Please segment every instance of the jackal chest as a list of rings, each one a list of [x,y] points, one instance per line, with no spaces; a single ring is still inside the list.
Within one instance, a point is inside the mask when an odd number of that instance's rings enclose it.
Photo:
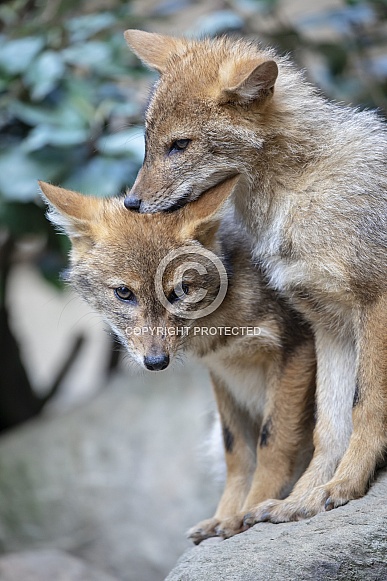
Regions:
[[[308,262],[300,260],[289,263],[277,257],[261,257],[262,263],[270,285],[288,298],[297,310],[301,312],[312,323],[324,323],[329,327],[333,325],[338,326],[343,325],[354,306],[354,297],[350,288],[345,284],[344,277],[338,272],[331,268],[317,267],[313,268]]]
[[[267,209],[266,212],[252,212],[247,220],[245,215],[240,215],[253,238],[254,255],[258,261],[262,262],[270,276],[275,287],[287,289],[291,287],[303,285],[319,288],[325,288],[329,292],[345,285],[347,277],[346,264],[348,260],[348,241],[343,239],[343,233],[339,232],[333,215],[331,220],[327,220],[318,204],[313,205],[311,201],[303,203],[294,196],[288,195],[277,205]]]
[[[267,379],[267,371],[264,364],[242,365],[233,360],[226,360],[221,356],[211,356],[206,362],[210,370],[220,379],[227,389],[232,395],[234,399],[241,408],[246,410],[255,420],[261,420],[266,401],[268,384]]]
[[[249,412],[255,420],[262,417],[273,368],[276,364],[275,354],[278,348],[278,331],[262,322],[259,327],[260,331],[259,336],[253,337],[245,336],[239,338],[232,342],[209,353],[203,359],[210,371],[218,377],[241,408]]]
[[[289,298],[297,309],[304,313],[310,321],[320,320],[322,315],[326,320],[328,324],[339,322],[353,306],[354,297],[345,263],[332,250],[319,245],[318,237],[313,235],[309,238],[298,232],[279,228],[277,224],[262,232],[258,238],[254,250],[255,259],[264,272],[270,286]]]

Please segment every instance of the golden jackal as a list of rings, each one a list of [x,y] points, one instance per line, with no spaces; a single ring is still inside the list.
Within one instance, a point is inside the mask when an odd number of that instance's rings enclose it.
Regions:
[[[243,515],[264,499],[284,497],[311,457],[315,376],[314,344],[310,328],[296,312],[264,284],[260,271],[251,261],[251,247],[247,236],[235,223],[231,206],[219,225],[218,211],[238,179],[232,178],[202,196],[199,200],[172,214],[145,215],[127,212],[120,198],[108,199],[91,198],[42,183],[41,188],[52,209],[51,219],[68,233],[72,241],[70,280],[79,294],[104,316],[135,361],[141,366],[151,370],[162,370],[181,352],[192,352],[209,367],[222,424],[227,468],[227,483],[215,516],[193,528],[189,534],[195,542],[214,535],[230,536],[243,529]],[[221,287],[223,300],[216,304]]]
[[[128,43],[143,62],[162,74],[152,93],[146,116],[146,152],[143,166],[125,202],[126,206],[144,213],[175,209],[196,199],[211,187],[234,175],[241,176],[233,200],[241,220],[253,239],[255,256],[272,287],[290,300],[312,325],[316,340],[317,358],[317,422],[314,435],[315,452],[310,466],[286,500],[265,502],[244,518],[247,525],[263,520],[279,522],[307,517],[338,506],[363,495],[387,444],[387,167],[387,136],[385,123],[374,113],[357,110],[327,102],[303,78],[287,60],[253,42],[225,38],[210,40],[186,40],[133,30],[125,32]]]

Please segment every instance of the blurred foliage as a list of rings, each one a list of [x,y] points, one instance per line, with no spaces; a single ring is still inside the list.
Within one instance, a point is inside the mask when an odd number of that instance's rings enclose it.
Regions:
[[[265,0],[266,12],[273,20],[267,37],[270,43],[284,52],[290,53],[293,59],[306,69],[310,78],[325,94],[328,98],[365,107],[378,108],[387,112],[387,0],[348,0],[336,1],[337,7],[324,8],[325,1],[321,3],[321,9],[310,11],[306,6],[305,15],[291,21],[284,17],[281,8],[287,3],[274,0]],[[253,20],[252,31],[259,33],[260,25]],[[326,6],[333,6],[330,1]]]
[[[328,97],[361,106],[387,109],[387,0],[336,0],[295,10],[290,0],[188,0],[11,0],[0,5],[0,309],[5,309],[6,276],[16,258],[19,240],[38,240],[38,251],[30,254],[44,276],[54,282],[59,280],[58,272],[65,265],[68,243],[65,237],[55,235],[51,226],[44,217],[44,207],[38,195],[37,179],[51,181],[62,186],[97,195],[117,194],[133,182],[144,153],[142,121],[145,94],[152,80],[152,73],[145,70],[126,46],[122,33],[126,28],[135,27],[197,36],[229,33],[258,38],[264,43],[275,46],[281,53],[289,53]]]
[[[0,6],[0,135],[0,226],[6,227],[9,235],[18,238],[26,233],[40,233],[47,237],[47,249],[57,258],[41,262],[43,272],[56,281],[58,268],[62,266],[68,246],[61,237],[50,236],[51,229],[30,203],[37,198],[37,179],[46,180],[88,193],[109,195],[118,193],[122,187],[133,180],[143,156],[143,144],[140,108],[133,95],[134,89],[122,80],[128,78],[128,72],[134,80],[145,73],[127,50],[122,33],[124,28],[137,23],[130,16],[127,2],[102,3],[89,1],[79,2],[32,2],[28,0],[15,0]],[[53,272],[46,268],[48,262],[54,267]]]
[[[143,156],[142,104],[143,88],[150,75],[126,47],[122,33],[128,27],[155,27],[169,23],[172,32],[177,17],[193,8],[194,0],[146,2],[142,10],[133,9],[133,2],[120,0],[54,0],[47,2],[28,0],[13,0],[0,5],[0,209],[0,225],[17,238],[26,233],[42,233],[47,239],[49,248],[57,257],[57,264],[52,273],[44,264],[56,265],[53,259],[41,263],[42,271],[53,280],[68,248],[65,240],[50,235],[50,226],[36,215],[31,203],[37,199],[37,180],[42,179],[98,196],[116,194],[132,183]],[[188,34],[218,34],[235,31],[242,35],[257,36],[282,51],[290,53],[329,97],[357,104],[385,108],[387,88],[387,59],[386,50],[387,0],[348,0],[334,8],[309,11],[305,8],[305,17],[288,18],[290,0],[230,0],[214,3],[185,28]],[[320,29],[329,29],[329,34],[321,37]]]

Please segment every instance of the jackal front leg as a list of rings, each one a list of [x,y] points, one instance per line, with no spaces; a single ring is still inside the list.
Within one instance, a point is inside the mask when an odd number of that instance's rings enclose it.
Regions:
[[[258,434],[259,426],[255,425],[248,413],[239,406],[224,384],[215,374],[211,374],[212,381],[222,427],[227,473],[225,488],[215,514],[212,518],[202,521],[188,531],[188,536],[196,544],[209,537],[218,536],[224,520],[229,519],[240,512],[249,489],[255,466],[255,444]],[[239,525],[242,526],[242,520],[239,518]],[[233,533],[240,532],[241,528]]]
[[[357,387],[353,404],[353,431],[348,448],[333,477],[324,487],[326,501],[325,508],[329,510],[364,495],[374,472],[377,463],[382,457],[386,451],[387,445],[387,293],[377,301],[363,309],[361,314],[358,337],[359,355],[359,363],[357,375]]]
[[[301,345],[284,363],[278,363],[270,382],[264,420],[257,447],[257,465],[250,491],[245,501],[243,508],[245,525],[254,525],[256,513],[262,502],[268,499],[281,499],[289,493],[295,480],[306,467],[311,457],[312,452],[314,400],[316,376],[315,349],[312,340]]]

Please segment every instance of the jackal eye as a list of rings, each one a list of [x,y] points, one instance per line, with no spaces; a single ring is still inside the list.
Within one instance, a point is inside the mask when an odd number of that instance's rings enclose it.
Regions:
[[[127,287],[125,286],[121,286],[114,289],[114,290],[116,297],[120,299],[120,300],[133,302],[135,301],[135,297],[134,293]]]
[[[169,152],[172,153],[178,151],[182,151],[186,149],[189,144],[191,140],[189,139],[178,139],[173,142],[170,147]]]
[[[173,289],[170,293],[168,297],[168,301],[172,304],[183,298],[182,294],[175,291],[177,290]],[[181,288],[184,295],[188,295],[189,291],[189,287],[186,283],[182,283]]]

